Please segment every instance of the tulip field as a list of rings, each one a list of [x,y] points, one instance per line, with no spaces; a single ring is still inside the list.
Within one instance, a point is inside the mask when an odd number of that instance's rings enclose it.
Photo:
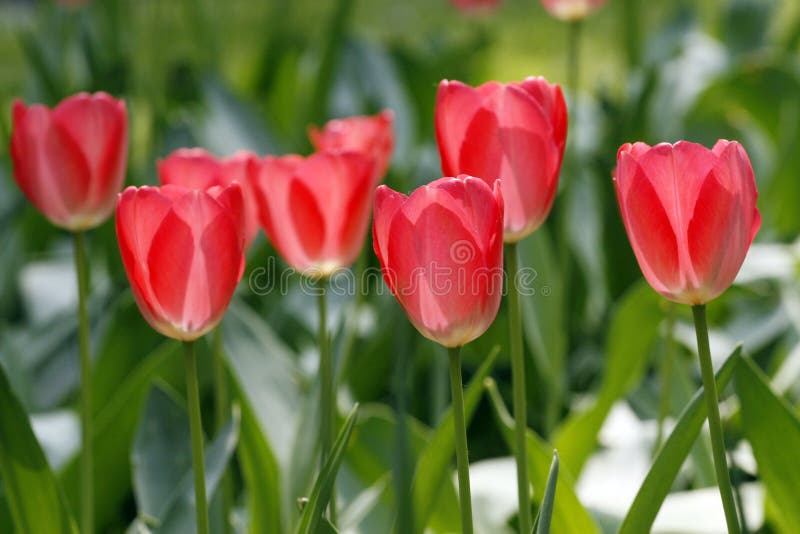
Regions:
[[[0,0],[0,377],[0,534],[800,534],[800,4],[794,0],[267,0]]]

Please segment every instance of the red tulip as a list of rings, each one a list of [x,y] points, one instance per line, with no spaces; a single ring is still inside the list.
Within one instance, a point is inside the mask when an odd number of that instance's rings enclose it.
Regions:
[[[380,182],[385,175],[391,160],[394,141],[392,129],[395,115],[389,110],[385,110],[378,114],[371,116],[356,116],[329,121],[321,130],[315,127],[309,128],[309,138],[317,151],[334,151],[343,150],[361,152],[373,158],[375,169],[375,183]]]
[[[450,0],[452,5],[461,11],[468,14],[484,11],[490,11],[500,6],[502,0]]]
[[[123,263],[137,303],[142,314],[153,328],[166,336],[186,341],[197,339],[215,327],[223,317],[244,268],[242,220],[243,202],[241,187],[236,183],[224,188],[214,187],[206,191],[188,189],[178,186],[127,188],[119,197],[116,214],[116,231]]]
[[[544,7],[553,17],[566,21],[575,21],[583,19],[597,10],[605,4],[607,0],[541,0]]]
[[[42,105],[25,106],[19,99],[13,104],[13,129],[10,148],[16,182],[33,205],[55,225],[73,231],[85,230],[100,225],[112,212],[117,195],[124,182],[128,140],[127,115],[124,101],[115,99],[105,93],[86,94],[80,93],[64,100],[52,110]]]
[[[746,152],[739,143],[719,140],[712,150],[683,140],[673,145],[664,143],[651,147],[644,143],[626,144],[619,148],[615,181],[622,218],[639,265],[651,286],[669,300],[692,305],[703,304],[717,297],[731,285],[760,226],[761,217],[756,206],[757,192],[752,168]]]
[[[503,231],[503,199],[500,193],[500,184],[496,182],[493,189],[480,179],[462,175],[457,178],[442,178],[417,189],[409,197],[381,185],[376,192],[373,231],[373,247],[381,263],[385,281],[413,324],[422,335],[447,347],[461,346],[478,337],[491,325],[497,313],[502,293]]]
[[[505,207],[504,236],[505,242],[515,242],[528,235],[540,226],[550,211],[556,192],[567,132],[567,110],[560,87],[541,78],[528,78],[522,82],[505,84],[492,82],[473,88],[460,82],[443,80],[439,86],[435,113],[436,133],[444,175],[466,174],[482,178],[490,185],[501,178]]]
[[[227,158],[218,158],[201,148],[183,148],[175,151],[158,163],[158,171],[160,182],[164,185],[171,184],[193,189],[205,190],[217,186],[226,186],[237,181],[242,188],[244,200],[245,250],[250,247],[258,231],[258,209],[255,197],[252,193],[248,176],[251,166],[256,159],[255,154],[247,151],[241,151]]]
[[[312,277],[327,276],[352,263],[361,249],[367,228],[373,189],[373,166],[370,158],[357,152],[319,152],[307,158],[295,155],[279,157],[267,156],[260,161],[255,172],[251,174],[252,188],[257,200],[261,225],[271,242],[288,264],[300,271]]]

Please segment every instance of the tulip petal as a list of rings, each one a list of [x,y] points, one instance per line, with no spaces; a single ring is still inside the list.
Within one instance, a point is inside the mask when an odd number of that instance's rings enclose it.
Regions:
[[[186,306],[189,285],[192,280],[192,265],[194,261],[195,239],[191,227],[177,214],[174,208],[167,213],[153,238],[147,257],[147,265],[150,276],[150,286],[160,305],[167,320],[177,327],[189,330],[196,326],[184,320],[184,310],[188,309],[194,319],[198,313],[207,312],[207,308],[201,309]],[[202,285],[205,281],[199,275],[195,282]]]
[[[637,166],[632,177],[626,181],[626,190],[619,189],[620,203],[624,222],[635,254],[645,276],[654,288],[661,292],[668,292],[682,285],[678,247],[678,243],[669,217],[653,184],[644,174],[641,168]]]
[[[215,157],[202,148],[182,148],[175,151],[157,163],[159,181],[165,185],[172,184],[191,189],[206,190],[216,185],[227,185],[222,182],[220,165]]]
[[[388,252],[389,232],[393,218],[406,200],[407,196],[397,192],[382,184],[375,190],[374,205],[373,238],[373,247],[376,255],[384,266],[388,264]],[[383,271],[386,282],[390,289],[394,292],[396,283],[391,275],[390,269],[383,268]]]
[[[694,213],[689,225],[688,236],[688,244],[698,288],[701,293],[718,285],[724,290],[731,284],[742,263],[748,242],[749,228],[745,228],[741,219],[741,202],[711,174],[705,181],[700,191]],[[706,302],[719,295],[715,290],[712,295],[696,295],[694,305]]]
[[[229,246],[240,233],[235,226],[234,221],[225,213],[220,213],[207,226],[202,235],[200,245],[203,254],[208,286],[208,297],[211,312],[215,315],[205,320],[215,322],[223,315],[231,299],[243,271],[244,259],[240,248]]]
[[[82,93],[65,99],[53,111],[53,123],[79,146],[86,160],[91,177],[86,201],[93,206],[107,198],[113,203],[113,193],[119,190],[124,179],[124,171],[127,158],[127,118],[124,103],[104,93],[88,94]]]
[[[87,161],[80,148],[73,139],[54,126],[51,111],[44,106],[34,105],[27,108],[18,100],[13,107],[14,127],[11,143],[11,153],[14,164],[14,176],[19,186],[29,200],[54,223],[60,226],[70,227],[72,217],[82,209],[90,189],[91,176]]]
[[[326,232],[326,222],[321,212],[314,193],[301,180],[293,179],[289,185],[288,200],[290,220],[295,230],[295,239],[305,258],[318,258],[325,244]]]
[[[440,151],[442,171],[445,176],[455,176],[461,173],[473,174],[460,168],[460,159],[462,143],[469,138],[465,136],[475,115],[481,107],[482,98],[476,89],[457,81],[442,80],[438,88],[435,112],[435,123],[437,143]]]

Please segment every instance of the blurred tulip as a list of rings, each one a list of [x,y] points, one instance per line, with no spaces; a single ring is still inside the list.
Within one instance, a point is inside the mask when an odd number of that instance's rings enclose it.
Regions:
[[[544,7],[553,17],[566,21],[575,21],[583,19],[602,7],[608,0],[541,0]]]
[[[478,12],[484,12],[491,11],[499,7],[502,2],[499,0],[450,0],[451,4],[458,9],[466,14],[470,14]]]
[[[360,153],[348,151],[318,152],[307,158],[295,155],[279,157],[268,156],[257,162],[255,170],[250,177],[258,205],[260,222],[269,239],[286,262],[299,271],[313,277],[325,277],[352,263],[361,249],[367,229],[373,192],[373,167],[371,158]]]
[[[739,143],[721,140],[711,149],[684,140],[672,145],[664,143],[651,147],[644,143],[625,144],[618,151],[615,183],[623,221],[633,249],[643,274],[654,289],[670,300],[691,305],[703,304],[717,297],[731,285],[760,226],[761,217],[756,206],[757,192],[752,168],[746,152]]]
[[[504,236],[505,242],[516,242],[528,235],[540,226],[549,213],[556,193],[567,133],[567,110],[560,87],[541,78],[530,77],[519,83],[502,84],[494,81],[474,88],[457,81],[442,81],[438,90],[435,114],[436,133],[441,159],[443,173],[450,176],[464,173],[481,178],[490,185],[501,178],[505,207]]]
[[[124,182],[128,140],[127,115],[124,101],[115,99],[106,93],[80,93],[65,99],[53,109],[37,104],[27,107],[18,99],[13,106],[13,129],[10,148],[16,182],[31,203],[55,225],[73,231],[85,230],[101,224],[112,212],[116,198]]]
[[[242,188],[244,200],[244,208],[243,217],[244,221],[245,251],[250,247],[258,231],[258,209],[255,197],[251,189],[248,174],[250,167],[258,159],[252,152],[240,151],[228,158],[218,158],[201,148],[180,148],[158,162],[159,179],[162,185],[177,185],[192,189],[206,190],[216,186],[226,186],[237,181]]]
[[[128,188],[119,196],[116,214],[116,231],[123,263],[137,303],[142,314],[154,329],[166,336],[185,341],[197,339],[215,327],[222,318],[244,269],[242,222],[243,199],[240,185],[235,183],[225,188],[217,187],[204,191],[175,186]]]
[[[447,347],[459,347],[480,336],[492,323],[497,313],[502,293],[503,244],[502,237],[503,202],[498,181],[491,189],[483,180],[463,175],[456,178],[442,178],[417,189],[409,197],[381,185],[376,192],[373,231],[373,247],[380,261],[385,281],[411,321],[421,334]]]
[[[360,152],[373,158],[375,170],[375,184],[379,183],[385,175],[391,161],[394,141],[393,129],[394,115],[391,110],[385,110],[378,114],[370,116],[356,116],[331,120],[321,129],[314,127],[309,128],[309,138],[317,151],[338,151],[342,150]]]

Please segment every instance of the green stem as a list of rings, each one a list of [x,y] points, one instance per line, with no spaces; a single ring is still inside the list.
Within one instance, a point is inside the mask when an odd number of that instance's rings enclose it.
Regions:
[[[359,313],[366,296],[367,289],[364,284],[363,281],[367,258],[366,249],[363,249],[359,255],[354,270],[354,284],[353,286],[355,293],[353,304],[353,310],[346,319],[344,337],[336,371],[334,389],[338,389],[338,385],[347,378],[351,359],[358,333]]]
[[[675,308],[673,303],[669,301],[667,310],[664,352],[663,353],[659,372],[661,384],[660,385],[660,399],[659,404],[657,436],[654,450],[654,454],[658,451],[663,441],[665,420],[669,416],[672,385],[672,363],[674,355],[674,336]]]
[[[321,449],[320,468],[324,465],[329,456],[334,438],[334,421],[336,410],[333,382],[333,363],[328,339],[327,324],[326,296],[327,284],[324,279],[319,282],[318,310],[319,314],[318,339],[320,358],[319,364],[320,390],[319,406],[320,412],[320,437]],[[329,510],[329,517],[332,524],[336,526],[336,510],[335,487],[331,491]]]
[[[693,312],[704,391],[707,407],[712,449],[717,481],[722,501],[729,534],[739,534],[740,530],[730,481],[718,404],[718,398],[709,344],[705,304],[692,306]]]
[[[518,271],[518,252],[516,243],[510,243],[506,245],[505,255],[508,272],[508,291],[511,357],[515,428],[515,453],[517,468],[517,476],[519,515],[519,532],[528,534],[531,530],[531,517],[529,487],[527,466],[526,433],[527,429],[525,367],[522,334],[520,300],[516,285],[516,279]]]
[[[460,507],[461,512],[462,534],[473,534],[473,529],[470,482],[469,477],[469,465],[463,395],[463,385],[462,381],[460,347],[448,348],[453,412],[457,463]]]
[[[194,341],[184,341],[187,404],[189,413],[195,491],[197,534],[209,534],[208,515],[205,482],[205,467],[203,445],[203,436],[197,375],[195,348]]]
[[[212,340],[212,355],[214,371],[214,390],[215,422],[214,428],[217,433],[221,431],[227,421],[229,413],[229,397],[223,340],[222,323],[215,329]],[[227,534],[231,532],[231,528],[229,518],[232,501],[232,482],[227,467],[222,480],[222,504],[223,532]]]
[[[92,411],[91,360],[89,342],[89,322],[87,309],[88,281],[84,237],[83,232],[74,232],[74,252],[76,273],[78,284],[78,323],[81,388],[81,418],[82,438],[81,461],[81,525],[83,534],[94,534],[94,489],[93,484]]]

